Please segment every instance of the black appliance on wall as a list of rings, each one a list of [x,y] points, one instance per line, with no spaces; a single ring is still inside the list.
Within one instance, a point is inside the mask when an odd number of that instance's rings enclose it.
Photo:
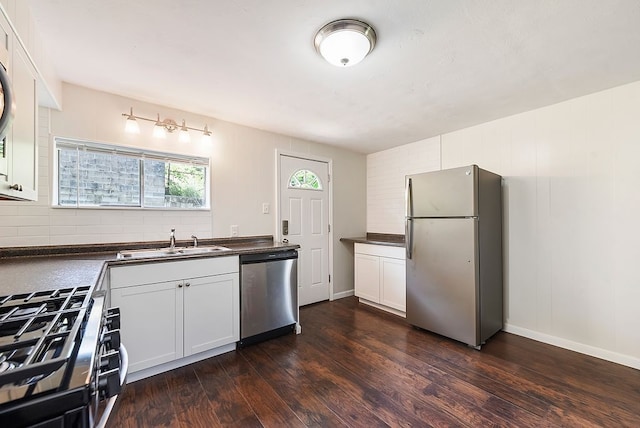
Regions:
[[[8,53],[6,50],[1,50],[0,53],[0,175],[7,175],[7,150],[6,135],[10,129],[15,110],[13,91],[9,75],[7,71]]]
[[[15,108],[11,83],[5,65],[0,63],[0,92],[2,96],[0,99],[2,103],[0,106],[1,110],[0,115],[0,140],[4,140],[5,135],[9,128],[14,114],[14,108]]]

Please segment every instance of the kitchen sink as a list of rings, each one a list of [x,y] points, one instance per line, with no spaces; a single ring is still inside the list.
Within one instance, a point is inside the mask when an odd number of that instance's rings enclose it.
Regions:
[[[133,259],[146,258],[165,257],[185,255],[189,255],[213,253],[228,251],[231,249],[221,246],[217,246],[188,247],[163,248],[151,249],[127,250],[119,252],[117,256],[118,259]]]
[[[221,246],[203,246],[199,247],[193,247],[181,248],[177,251],[182,254],[199,254],[224,251],[228,251],[231,249]]]

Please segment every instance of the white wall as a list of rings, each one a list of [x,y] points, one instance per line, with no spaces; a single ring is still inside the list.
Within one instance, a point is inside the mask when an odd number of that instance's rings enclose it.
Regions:
[[[58,111],[41,108],[39,122],[39,202],[20,202],[0,201],[0,247],[166,240],[170,229],[175,226],[177,239],[188,239],[193,233],[202,238],[230,236],[230,225],[238,225],[240,236],[275,235],[275,151],[279,149],[331,158],[333,162],[333,175],[334,292],[353,289],[353,263],[347,247],[339,241],[339,237],[364,235],[366,219],[365,173],[366,159],[364,155],[333,147],[258,130],[81,87],[63,84],[64,110]],[[150,148],[160,151],[199,155],[211,158],[212,211],[99,210],[50,208],[52,136],[58,136]],[[171,135],[163,142],[151,138],[152,122],[140,122],[141,134],[133,136],[123,133],[124,119],[121,114],[128,111],[131,106],[139,116],[155,117],[157,113],[180,122],[184,118],[189,126],[202,127],[206,122],[213,133],[212,145],[202,145],[196,132],[192,132],[192,143],[179,145],[176,135]],[[269,214],[262,214],[262,202],[268,202],[272,208]]]
[[[640,369],[640,270],[636,265],[640,257],[640,228],[637,218],[640,208],[640,175],[636,166],[640,156],[640,81],[609,90],[447,134],[442,135],[441,164],[443,169],[475,163],[504,177],[506,330],[522,335],[635,367]],[[385,213],[367,213],[368,232],[388,231],[402,234],[403,218],[399,214],[389,223]],[[385,192],[369,172],[368,198]],[[387,200],[396,212],[402,212],[402,199],[395,195]],[[368,165],[381,162],[377,153],[368,156]],[[408,166],[394,171],[394,176],[409,173]],[[420,143],[424,150],[430,150],[433,144],[428,140]],[[433,162],[425,162],[425,171],[433,168]],[[394,149],[401,152],[408,146]]]
[[[405,175],[441,169],[440,142],[440,137],[435,137],[367,155],[367,231],[376,233],[399,234],[404,234],[404,218],[405,214],[404,197]]]

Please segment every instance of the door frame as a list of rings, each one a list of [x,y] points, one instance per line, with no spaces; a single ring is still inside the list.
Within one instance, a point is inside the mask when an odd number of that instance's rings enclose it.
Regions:
[[[276,199],[275,226],[275,236],[278,241],[282,241],[283,237],[281,233],[281,190],[280,186],[281,168],[281,156],[285,156],[314,161],[326,163],[328,168],[329,179],[326,188],[328,192],[328,223],[330,227],[328,234],[328,262],[329,288],[329,300],[334,301],[334,295],[333,254],[333,236],[335,228],[333,222],[333,184],[332,173],[333,159],[306,153],[301,153],[288,150],[276,149],[275,155],[276,171],[275,177]]]

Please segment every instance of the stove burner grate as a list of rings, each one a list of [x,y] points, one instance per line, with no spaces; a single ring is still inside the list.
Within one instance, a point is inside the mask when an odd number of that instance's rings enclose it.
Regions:
[[[72,356],[76,342],[81,336],[81,331],[86,315],[91,303],[90,287],[76,287],[66,289],[0,297],[0,386],[12,383],[22,383],[29,379],[38,379],[62,367]]]
[[[7,361],[2,361],[0,364],[0,374],[7,371],[12,369],[16,367],[16,366],[13,362]]]

